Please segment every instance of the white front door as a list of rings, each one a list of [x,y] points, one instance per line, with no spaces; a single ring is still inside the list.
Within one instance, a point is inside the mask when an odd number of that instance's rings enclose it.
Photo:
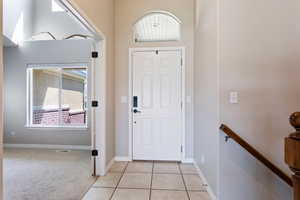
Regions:
[[[181,131],[182,125],[181,114],[182,110],[181,99],[182,60],[182,52],[179,50],[175,51],[154,51],[134,52],[132,56],[133,70],[133,109],[132,107],[133,115],[133,160],[168,160],[177,161],[181,160]]]

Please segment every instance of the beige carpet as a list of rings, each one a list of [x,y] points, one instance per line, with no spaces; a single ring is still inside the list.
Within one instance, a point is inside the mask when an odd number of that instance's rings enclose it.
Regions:
[[[85,151],[57,152],[54,150],[28,149],[9,149],[4,149],[4,200],[80,200],[95,180],[91,175],[91,170],[90,151]]]

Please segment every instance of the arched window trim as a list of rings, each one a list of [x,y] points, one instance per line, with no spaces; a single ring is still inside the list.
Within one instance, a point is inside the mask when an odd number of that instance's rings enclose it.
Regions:
[[[137,19],[134,24],[134,26],[141,20],[145,17],[157,14],[162,14],[167,15],[173,18],[181,25],[182,23],[181,21],[177,16],[170,12],[162,10],[152,10],[154,11],[150,11],[146,13],[142,16]]]
[[[134,41],[139,43],[142,42],[169,42],[180,41],[181,39],[181,35],[182,21],[175,15],[170,12],[161,10],[154,10],[156,11],[152,11],[148,12],[142,16],[137,19],[133,25],[133,35]],[[136,25],[142,20],[146,17],[147,17],[158,14],[162,14],[173,18],[179,25],[179,38],[176,40],[164,40],[146,41],[137,41],[136,38]]]

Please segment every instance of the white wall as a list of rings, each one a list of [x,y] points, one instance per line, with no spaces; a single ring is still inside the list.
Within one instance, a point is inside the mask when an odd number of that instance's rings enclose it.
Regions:
[[[8,37],[4,36],[3,37],[3,43],[4,47],[13,47],[18,45],[16,44],[9,39]]]
[[[4,59],[5,91],[5,132],[4,139],[5,143],[22,144],[44,144],[67,145],[90,145],[91,140],[89,130],[54,130],[48,129],[42,131],[40,130],[25,128],[26,122],[26,70],[27,64],[68,63],[90,63],[91,41],[87,40],[65,40],[63,41],[39,41],[22,43],[19,47],[14,47],[4,48]]]
[[[300,1],[292,0],[283,2],[279,0],[226,0],[221,2],[220,23],[221,24],[220,35],[221,66],[220,77],[221,118],[222,122],[228,125],[259,151],[285,172],[291,174],[290,170],[284,161],[284,139],[293,129],[289,124],[288,119],[291,113],[297,111],[300,106],[299,80],[300,66],[300,30],[299,26],[300,8]],[[247,200],[259,199],[286,200],[291,199],[291,188],[279,180],[264,167],[241,149],[233,143],[224,144],[224,138],[220,136],[220,192],[222,199],[227,200],[235,198]],[[239,104],[230,104],[228,100],[230,91],[239,91]]]
[[[33,30],[33,35],[37,34],[41,32],[51,32],[57,39],[61,39],[64,37],[74,34],[86,34],[91,35],[86,29],[69,14],[66,12],[53,12],[52,9],[52,0],[32,0],[34,5],[33,10],[34,12],[33,17],[34,21]]]
[[[13,41],[13,38],[16,39],[17,30],[19,34],[20,33],[24,32],[21,34],[19,39],[24,40],[30,38],[33,30],[33,0],[4,0],[3,3],[3,34],[9,39]]]
[[[73,34],[88,34],[87,30],[66,12],[52,12],[52,0],[5,0],[4,5],[4,22],[6,34],[12,38],[18,18],[24,12],[24,36],[23,40],[28,40],[31,36],[41,32],[51,32],[57,39],[61,39],[66,36]],[[90,51],[90,47],[82,41],[54,41],[50,42],[42,42],[32,43],[26,42],[15,48],[5,48],[5,68],[7,72],[20,69],[20,66],[25,67],[25,64],[29,62],[55,62],[55,59],[61,62],[76,62],[76,60],[84,60],[89,62]],[[19,125],[15,127],[15,124],[6,124],[5,143],[26,143],[41,144],[45,143],[50,144],[80,144],[85,145],[90,144],[90,139],[88,135],[89,131],[74,131],[77,133],[72,135],[72,131],[62,131],[53,130],[49,131],[39,138],[33,137],[36,130],[24,129],[25,121],[24,123],[25,109],[25,105],[18,104],[24,111],[22,118],[18,121]],[[19,84],[23,87],[25,87],[23,82],[14,83],[12,78],[12,74],[9,74],[7,80],[12,80],[5,85],[9,88],[14,84]],[[8,115],[13,118],[7,118],[7,123],[10,123],[15,116],[14,109],[6,110]],[[18,86],[11,91],[16,91],[16,93],[11,93],[6,97],[15,99],[12,95],[19,95],[24,96],[25,89],[22,94],[18,92]],[[18,73],[21,76],[20,81],[25,79],[25,75]],[[12,136],[11,132],[16,132],[16,136]],[[70,44],[71,51],[66,45]],[[34,52],[39,52],[39,54],[34,54]],[[48,52],[53,52],[53,54],[48,54]],[[31,134],[31,136],[26,136],[26,134]],[[54,137],[50,138],[50,133]],[[42,50],[46,53],[41,54]],[[57,47],[53,46],[58,43]],[[59,46],[63,47],[60,50]],[[76,134],[78,133],[85,133],[83,134]],[[17,118],[22,116],[16,116]]]
[[[219,112],[219,103],[218,99],[219,95],[218,64],[218,59],[217,55],[218,49],[218,40],[217,36],[218,32],[218,26],[217,22],[218,13],[217,0],[197,0],[196,3],[195,52],[194,86],[194,122],[194,160],[204,173],[207,180],[214,193],[217,194],[218,188],[218,168],[219,154],[218,150],[219,146],[218,142]]]
[[[115,69],[114,62],[115,62],[114,49],[114,0],[98,0],[93,2],[85,0],[69,0],[89,21],[91,23],[99,30],[104,34],[105,39],[103,42],[105,42],[103,51],[106,68],[106,89],[105,87],[106,93],[106,119],[105,123],[106,127],[105,136],[105,154],[105,164],[108,164],[115,156],[115,106],[114,102],[115,96],[115,77],[114,73]],[[95,77],[98,79],[101,77]]]
[[[284,162],[284,137],[293,131],[288,121],[289,115],[299,108],[299,87],[300,59],[298,55],[300,51],[299,43],[300,37],[300,30],[298,26],[300,3],[296,0],[285,2],[269,0],[255,0],[251,1],[229,0],[222,1],[198,0],[197,9],[197,18],[195,59],[195,159],[220,200],[285,200],[292,199],[292,191],[290,187],[233,141],[225,143],[224,139],[225,135],[216,130],[222,122],[228,125],[236,132],[275,164],[288,174],[292,173]],[[229,104],[229,95],[230,91],[237,91],[239,95],[239,104]]]
[[[128,125],[129,121],[128,110],[128,103],[121,103],[121,97],[123,96],[127,97],[129,102],[131,97],[128,98],[129,84],[129,48],[140,47],[166,47],[182,46],[186,47],[186,96],[193,97],[193,78],[194,28],[194,0],[150,0],[116,0],[115,11],[116,16],[115,25],[115,47],[116,69],[115,94],[116,116],[116,155],[122,157],[128,157],[129,148],[129,134]],[[135,43],[133,35],[133,26],[136,21],[150,11],[154,11],[156,10],[163,10],[168,11],[177,16],[182,22],[182,39],[178,42],[173,42]],[[185,144],[186,158],[193,158],[193,102],[186,103],[186,142]]]
[[[51,32],[58,40],[70,35],[75,34],[89,34],[85,27],[83,26],[77,21],[67,12],[52,12],[52,0],[4,0],[4,28],[3,33],[8,39],[22,41],[30,39],[32,36],[42,32]]]
[[[3,49],[4,48],[0,48],[0,92],[0,114],[1,112],[0,119],[0,199],[3,199],[3,104],[4,106],[3,97],[3,84]],[[0,30],[2,33],[3,29],[3,2],[4,1],[0,0]],[[3,42],[1,37],[0,39],[0,45],[1,47],[3,46]]]

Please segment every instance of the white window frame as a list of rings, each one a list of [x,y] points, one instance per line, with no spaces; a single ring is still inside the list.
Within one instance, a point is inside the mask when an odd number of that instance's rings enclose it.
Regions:
[[[88,103],[87,103],[86,108],[86,121],[85,125],[80,125],[76,126],[72,125],[62,125],[61,120],[61,102],[62,94],[61,96],[62,80],[61,74],[60,72],[59,89],[59,121],[59,125],[40,125],[32,124],[32,120],[33,106],[32,104],[33,100],[33,92],[32,94],[33,88],[32,90],[33,83],[32,74],[32,70],[37,69],[61,69],[59,70],[68,69],[75,69],[86,68],[87,72],[86,78],[87,80],[87,90],[85,91],[87,98],[87,102],[89,102],[90,97],[89,92],[89,64],[87,63],[78,63],[72,64],[68,63],[66,64],[31,64],[27,65],[26,82],[27,91],[26,92],[26,106],[27,104],[26,113],[26,123],[25,127],[29,128],[46,129],[50,128],[51,129],[88,129],[90,124],[89,117],[90,112],[88,108],[90,107]]]

